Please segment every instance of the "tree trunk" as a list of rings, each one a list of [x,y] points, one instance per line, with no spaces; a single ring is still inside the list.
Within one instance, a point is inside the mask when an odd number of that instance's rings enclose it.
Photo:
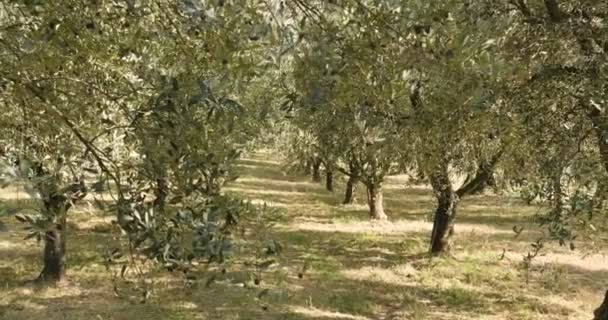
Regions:
[[[560,164],[556,170],[556,171],[552,180],[553,205],[553,209],[555,212],[555,214],[559,216],[563,210],[564,205],[563,194],[563,189],[561,180],[562,178],[563,168]]]
[[[594,316],[595,316],[593,320],[608,320],[608,292],[607,290],[604,299],[602,303],[594,312]]]
[[[69,205],[65,197],[61,196],[54,196],[45,202],[45,208],[50,216],[55,217],[55,226],[46,232],[44,238],[45,244],[43,256],[43,269],[40,274],[38,280],[42,281],[57,282],[62,280],[65,276],[66,262],[66,242],[67,220],[67,212]]]
[[[482,161],[478,167],[476,174],[472,177],[467,177],[467,182],[456,191],[456,195],[461,198],[467,195],[475,194],[479,194],[483,192],[488,186],[495,187],[497,182],[494,179],[494,173],[495,167],[501,157],[502,157],[503,150],[502,147],[499,151],[486,161]],[[449,183],[449,179],[447,182]]]
[[[356,186],[358,182],[358,180],[356,177],[350,176],[346,184],[345,196],[344,199],[343,204],[353,204],[355,201],[355,194]]]
[[[334,191],[333,184],[333,171],[330,166],[329,168],[326,168],[326,190],[332,192]]]
[[[482,182],[477,184],[471,184],[469,189],[468,189],[464,192],[467,194],[474,195],[478,195],[483,193],[489,187],[495,187],[496,185],[493,174],[490,173],[485,181]]]
[[[381,183],[366,183],[367,189],[367,199],[368,201],[370,218],[374,220],[386,220],[388,219],[384,211],[383,204],[382,186]]]
[[[155,196],[153,203],[155,210],[161,213],[165,211],[166,203],[166,199],[168,195],[168,187],[167,180],[164,174],[163,174],[156,179],[156,184],[154,192]]]
[[[64,278],[66,265],[65,248],[65,226],[57,225],[55,229],[50,231],[47,231],[45,235],[45,243],[43,260],[44,266],[42,271],[39,276],[39,281],[45,281],[56,282],[60,281]]]
[[[596,137],[598,143],[598,147],[603,166],[607,174],[608,172],[608,122],[602,111],[594,106],[587,102],[582,102],[588,111],[588,115],[593,125]],[[607,290],[602,304],[594,311],[594,320],[608,320],[608,292]],[[601,202],[605,199],[608,188],[606,183],[602,180],[599,180],[596,192],[596,202]]]
[[[318,158],[314,158],[312,162],[312,181],[318,183],[322,181],[320,172],[321,160]]]
[[[440,168],[440,171],[430,176],[431,184],[435,192],[437,200],[437,207],[434,216],[434,220],[431,238],[430,253],[437,255],[449,251],[451,238],[454,232],[454,224],[456,216],[456,209],[459,198],[452,186],[447,171],[447,166]]]
[[[598,147],[603,166],[606,172],[608,173],[608,121],[606,121],[606,117],[602,114],[602,111],[586,103],[585,104],[589,112],[589,116],[593,124],[595,133],[598,143]],[[594,311],[594,320],[608,320],[608,292],[607,290],[602,304]],[[604,181],[598,181],[598,189],[596,192],[596,198],[603,200],[605,199],[608,188]]]

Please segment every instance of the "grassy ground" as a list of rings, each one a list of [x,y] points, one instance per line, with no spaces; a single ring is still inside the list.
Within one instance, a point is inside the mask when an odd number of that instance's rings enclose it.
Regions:
[[[501,319],[588,319],[608,286],[608,259],[597,254],[582,259],[583,252],[550,246],[528,271],[522,268],[522,257],[528,250],[527,245],[538,236],[538,232],[527,229],[516,239],[512,230],[513,225],[531,226],[531,217],[538,209],[511,198],[485,195],[465,199],[460,206],[453,257],[429,259],[426,255],[430,226],[428,219],[433,207],[431,193],[425,188],[405,188],[403,177],[391,177],[385,191],[386,209],[392,222],[374,223],[368,221],[362,191],[358,192],[359,204],[341,206],[342,190],[331,193],[303,177],[284,175],[279,164],[269,154],[259,153],[240,161],[241,178],[226,191],[280,208],[287,218],[274,233],[285,248],[283,270],[260,275],[263,282],[255,286],[247,276],[235,268],[221,278],[241,281],[221,281],[206,287],[209,274],[197,273],[199,281],[188,281],[185,277],[152,269],[146,276],[151,295],[147,303],[143,303],[134,286],[122,281],[115,291],[111,277],[103,265],[102,254],[115,239],[110,234],[110,218],[96,215],[82,208],[72,216],[69,243],[69,281],[54,288],[34,286],[23,281],[36,277],[40,269],[40,246],[33,242],[20,241],[24,235],[13,217],[0,216],[8,230],[0,231],[0,319],[54,320],[97,319],[181,319]],[[24,194],[4,189],[0,193],[3,206],[31,210],[32,204]],[[305,264],[311,266],[301,279],[297,276]]]

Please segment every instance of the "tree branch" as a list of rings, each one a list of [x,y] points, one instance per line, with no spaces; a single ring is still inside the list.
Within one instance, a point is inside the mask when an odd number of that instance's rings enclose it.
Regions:
[[[496,166],[503,153],[503,148],[501,148],[489,161],[482,163],[474,178],[469,181],[459,188],[456,192],[459,198],[463,197],[470,194],[476,190],[481,186],[489,181],[493,175],[494,169]]]
[[[71,120],[55,107],[51,105],[50,110],[58,116],[68,127],[77,138],[84,146],[93,156],[98,164],[101,170],[105,173],[116,183],[119,195],[122,197],[122,191],[120,188],[120,182],[118,178],[107,168],[104,161],[101,157],[97,152],[96,148],[86,139]],[[37,98],[48,105],[49,103],[48,99],[35,87],[30,84],[24,84],[27,89]]]

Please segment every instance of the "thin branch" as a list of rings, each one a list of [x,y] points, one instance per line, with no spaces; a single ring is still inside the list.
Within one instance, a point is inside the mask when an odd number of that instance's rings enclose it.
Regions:
[[[105,173],[116,183],[119,195],[122,197],[122,191],[120,188],[120,182],[116,175],[113,174],[106,166],[104,161],[98,153],[98,151],[95,146],[90,143],[83,135],[78,129],[76,125],[64,114],[48,101],[48,99],[35,87],[30,84],[25,84],[25,87],[37,98],[46,104],[50,106],[50,110],[58,116],[60,120],[64,122],[77,138],[93,156],[101,169]]]
[[[469,181],[459,188],[456,192],[457,196],[460,198],[470,194],[476,190],[481,186],[489,181],[493,175],[494,169],[502,156],[504,149],[505,148],[501,148],[490,160],[481,164],[479,169],[474,178]]]

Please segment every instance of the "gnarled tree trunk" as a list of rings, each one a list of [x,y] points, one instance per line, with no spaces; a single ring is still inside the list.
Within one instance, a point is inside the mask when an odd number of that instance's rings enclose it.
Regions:
[[[353,204],[355,201],[355,195],[356,187],[359,181],[359,171],[354,160],[349,161],[349,171],[345,171],[349,178],[346,184],[345,192],[345,196],[342,204]]]
[[[329,191],[334,192],[333,183],[334,178],[332,169],[329,165],[326,169],[326,190]]]
[[[502,155],[502,148],[491,158],[488,161],[481,164],[475,176],[457,190],[454,190],[450,181],[447,162],[439,165],[435,170],[428,175],[432,187],[435,193],[437,201],[437,207],[435,211],[434,218],[433,228],[431,236],[431,246],[430,250],[432,254],[439,254],[449,250],[451,238],[454,232],[454,227],[458,202],[465,196],[475,193],[482,186],[487,185],[488,181],[492,179],[495,166]]]
[[[608,320],[608,291],[607,289],[604,299],[602,303],[594,312],[594,316],[595,316],[593,320]]]
[[[587,108],[589,117],[593,125],[597,141],[598,147],[603,166],[608,174],[608,119],[603,111],[587,102],[584,102],[584,106]],[[594,320],[608,320],[608,290],[602,303],[594,312]],[[598,190],[596,191],[595,202],[600,203],[606,199],[606,193],[608,190],[607,184],[603,181],[598,181]]]
[[[608,174],[608,119],[602,111],[595,107],[590,105],[590,103],[584,103],[584,104],[588,111],[589,120],[591,120],[597,141],[598,149],[604,169]],[[596,192],[596,198],[602,200],[606,199],[606,195],[608,194],[608,183],[603,180],[599,180]]]
[[[496,183],[494,179],[494,172],[496,165],[503,153],[503,149],[500,149],[496,154],[487,161],[482,161],[478,167],[476,174],[471,178],[467,179],[467,182],[456,191],[458,197],[461,198],[467,195],[476,194],[482,193],[486,187],[491,186],[495,186]]]
[[[432,233],[431,238],[431,253],[436,254],[440,254],[449,250],[451,244],[450,240],[454,232],[454,225],[456,214],[456,210],[458,199],[454,192],[442,192],[437,195],[438,204],[435,213]]]
[[[355,196],[356,186],[358,182],[358,178],[350,175],[346,184],[345,195],[343,202],[343,204],[353,204],[355,201]]]
[[[62,280],[65,276],[66,264],[66,242],[67,220],[67,212],[70,206],[65,196],[53,196],[45,202],[45,209],[48,215],[54,217],[55,225],[45,233],[44,238],[45,243],[43,257],[43,269],[40,274],[38,280],[43,281],[57,282]]]
[[[430,180],[436,196],[437,202],[437,207],[434,216],[434,220],[431,238],[430,252],[433,254],[440,254],[449,250],[451,238],[454,232],[454,224],[456,216],[456,209],[459,198],[452,186],[448,175],[447,166],[431,176]]]
[[[463,190],[464,193],[474,195],[481,194],[489,187],[495,187],[496,183],[494,179],[493,168],[487,168],[483,165],[480,165],[477,174],[472,178],[468,178],[465,185],[469,186],[467,190]],[[481,175],[485,175],[484,179],[478,183],[470,184],[475,178]]]
[[[168,188],[167,180],[164,173],[156,179],[156,185],[154,190],[154,194],[155,198],[153,202],[154,207],[156,211],[161,212],[161,213],[165,211],[166,204],[166,200],[169,191]]]
[[[367,191],[367,199],[368,201],[370,218],[374,220],[387,220],[387,217],[384,211],[383,202],[382,187],[382,183],[376,182],[378,183],[366,183]]]

